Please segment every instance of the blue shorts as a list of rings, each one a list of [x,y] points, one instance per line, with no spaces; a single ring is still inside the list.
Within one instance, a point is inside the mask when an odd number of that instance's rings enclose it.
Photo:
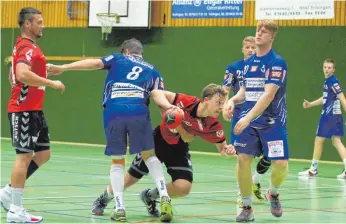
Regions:
[[[104,129],[106,137],[107,143],[105,151],[105,155],[111,156],[114,155],[126,155],[127,145],[127,138],[129,138],[129,142],[130,154],[136,154],[145,151],[149,150],[154,149],[153,131],[150,119],[147,115],[138,115],[136,116],[115,116],[114,118],[106,120],[104,124]]]
[[[280,123],[277,123],[267,128],[258,129],[251,127],[247,127],[240,135],[236,135],[234,145],[236,150],[238,154],[241,153],[251,155],[258,157],[262,154],[270,160],[289,160],[289,153],[287,137],[287,128],[282,127]]]
[[[333,136],[344,136],[344,121],[342,116],[321,116],[317,130],[316,136],[317,136],[329,139]]]
[[[232,119],[230,134],[230,144],[234,145],[235,136],[234,133],[234,128],[236,124],[239,120],[239,119],[238,115],[236,118],[235,115]]]

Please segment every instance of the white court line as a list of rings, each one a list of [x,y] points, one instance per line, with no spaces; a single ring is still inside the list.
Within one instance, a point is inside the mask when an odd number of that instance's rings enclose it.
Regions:
[[[58,197],[36,197],[22,198],[25,200],[30,200],[49,199],[59,199],[78,198],[95,198],[95,196],[62,196]],[[320,187],[302,188],[283,188],[279,190],[282,191],[301,190],[324,189],[330,189],[334,188],[336,189],[340,188],[344,188],[344,186],[336,186],[334,187]],[[223,194],[224,193],[236,193],[238,192],[237,188],[236,190],[226,191],[207,191],[195,192],[191,192],[190,195],[196,194],[204,194],[219,193]],[[137,193],[135,194],[126,194],[123,196],[127,197],[136,196],[137,198],[139,194]]]
[[[54,144],[69,145],[78,146],[95,147],[104,148],[105,146],[106,145],[100,144],[92,144],[86,143],[68,142],[56,141],[52,141],[50,142]],[[216,156],[221,157],[219,154],[220,153],[206,152],[194,151],[190,151],[191,154],[202,155]],[[290,158],[290,161],[301,162],[306,163],[310,163],[311,161],[312,160],[304,159],[298,159]],[[329,164],[343,164],[343,162],[329,161],[324,161],[320,160],[319,163],[324,164],[322,163]],[[0,137],[0,139],[5,140],[11,140],[11,138],[4,137]],[[237,156],[233,156],[231,157],[235,157]],[[80,156],[79,158],[81,158]]]

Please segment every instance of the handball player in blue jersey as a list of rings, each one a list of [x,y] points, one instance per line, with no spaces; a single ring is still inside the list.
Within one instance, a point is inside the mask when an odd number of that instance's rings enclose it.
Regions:
[[[171,202],[167,192],[165,180],[161,163],[155,155],[151,121],[149,114],[148,99],[151,95],[156,104],[165,110],[174,108],[183,113],[179,108],[169,103],[164,94],[163,87],[163,81],[159,73],[154,66],[147,62],[143,58],[143,46],[137,39],[129,39],[124,42],[122,46],[121,54],[115,53],[99,59],[87,59],[60,66],[51,65],[49,68],[50,72],[58,73],[69,70],[82,70],[105,69],[109,71],[105,82],[103,96],[103,113],[104,129],[107,141],[105,154],[111,157],[112,161],[110,176],[116,206],[114,211],[111,215],[111,219],[120,222],[127,222],[124,203],[124,174],[125,158],[127,147],[127,135],[129,138],[129,146],[130,154],[134,154],[141,153],[143,159],[156,184],[161,200],[161,209],[160,220],[164,222],[169,222],[173,218]]]
[[[318,176],[318,162],[322,156],[323,148],[323,144],[326,139],[331,139],[333,145],[337,150],[343,161],[344,165],[344,169],[342,173],[336,177],[339,179],[346,179],[346,151],[345,147],[341,141],[340,137],[344,136],[344,121],[342,113],[341,105],[346,112],[346,102],[345,97],[341,88],[339,82],[334,73],[335,71],[335,64],[334,60],[330,59],[326,59],[323,64],[323,71],[325,76],[325,80],[323,88],[323,96],[316,100],[311,102],[304,100],[303,105],[305,109],[315,106],[323,105],[322,112],[317,130],[314,146],[313,158],[311,166],[308,170],[300,172],[299,176]]]
[[[242,80],[243,71],[244,69],[245,61],[256,52],[255,37],[251,36],[244,37],[242,44],[242,53],[244,54],[244,58],[240,60],[234,62],[227,66],[223,82],[223,87],[228,93],[233,89],[233,96],[237,94],[240,88],[240,84]],[[272,162],[263,155],[259,161],[258,161],[254,175],[252,177],[253,181],[252,188],[253,192],[256,197],[258,201],[264,201],[264,197],[261,193],[261,186],[260,181],[263,175],[267,172]],[[241,104],[236,105],[233,112],[230,135],[231,143],[232,145],[234,142],[235,136],[233,131],[235,124],[239,121],[239,117],[242,110],[242,102]],[[237,202],[242,208],[242,197],[240,191],[238,183],[238,193]],[[225,120],[228,120],[227,107],[225,107],[223,111],[223,116]],[[236,173],[238,170],[238,163],[236,166]]]
[[[287,66],[285,60],[272,49],[272,45],[277,34],[278,30],[277,24],[271,20],[258,21],[256,33],[256,54],[248,58],[245,62],[243,78],[243,85],[235,96],[227,102],[232,114],[235,104],[245,101],[239,120],[233,129],[236,136],[234,143],[238,156],[238,163],[239,169],[238,176],[238,180],[243,202],[243,207],[240,214],[236,218],[236,222],[247,222],[255,220],[252,206],[252,190],[251,165],[253,157],[259,156],[263,153],[272,163],[271,183],[266,195],[271,205],[271,213],[276,217],[282,216],[282,210],[279,198],[278,189],[282,184],[288,172],[288,159],[289,157],[286,126],[286,98]]]

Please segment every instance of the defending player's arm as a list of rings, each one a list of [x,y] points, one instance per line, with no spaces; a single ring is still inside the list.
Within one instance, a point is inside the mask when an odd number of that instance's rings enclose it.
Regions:
[[[96,70],[106,68],[110,68],[115,60],[117,59],[118,54],[112,54],[99,59],[86,59],[74,62],[69,64],[59,65],[48,64],[47,67],[48,71],[48,75],[58,75],[62,73],[63,72],[71,70]]]
[[[285,61],[277,61],[272,64],[270,68],[268,76],[265,82],[264,92],[259,98],[254,107],[243,117],[239,120],[234,129],[234,134],[240,134],[250,123],[254,119],[258,116],[261,115],[274,99],[277,92],[282,85],[282,84],[287,77],[287,67]]]
[[[235,105],[238,104],[243,103],[245,100],[245,89],[246,89],[242,84],[237,94],[235,95],[225,103],[223,110],[223,115],[225,119],[225,116],[229,120],[232,118]],[[227,120],[226,118],[225,120]]]
[[[105,67],[105,65],[102,59],[87,59],[78,61],[68,64],[62,65],[63,71],[74,70],[94,70],[101,69]]]
[[[310,102],[304,99],[303,106],[303,108],[308,109],[306,108],[310,108],[314,106],[318,106],[323,104],[323,97],[318,98],[317,100]]]
[[[346,113],[346,100],[342,90],[337,80],[335,78],[335,80],[331,85],[332,90],[333,90],[340,102],[342,107]]]
[[[235,71],[232,70],[231,66],[228,66],[226,69],[223,82],[222,83],[222,87],[227,93],[227,99],[229,99],[229,94],[232,89],[234,86],[234,77]],[[224,105],[224,109],[223,109],[222,113],[224,120],[229,121],[230,121],[232,117],[229,115],[228,111],[229,105],[228,107],[227,100]]]

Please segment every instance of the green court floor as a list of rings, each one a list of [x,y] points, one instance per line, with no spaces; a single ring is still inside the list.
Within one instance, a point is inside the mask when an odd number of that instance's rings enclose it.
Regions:
[[[113,204],[106,209],[105,216],[99,217],[93,217],[90,213],[92,202],[102,192],[109,181],[110,160],[103,153],[103,147],[56,144],[52,144],[52,153],[51,160],[45,165],[27,181],[24,197],[24,205],[31,213],[43,216],[45,223],[110,223],[109,216],[112,210]],[[280,191],[284,213],[282,218],[276,218],[271,215],[268,202],[257,203],[253,205],[257,223],[346,223],[346,180],[337,180],[336,176],[342,172],[343,166],[339,164],[320,164],[320,176],[316,178],[298,178],[297,173],[310,165],[306,162],[291,162],[289,175],[284,185]],[[192,160],[194,171],[194,182],[192,192],[188,197],[172,200],[175,212],[174,223],[223,223],[234,222],[237,212],[236,198],[237,192],[234,167],[236,162],[235,158],[222,158],[217,156],[192,153]],[[138,194],[142,189],[154,187],[151,177],[145,177],[136,185],[125,192],[125,204],[129,223],[159,222],[148,215],[145,208],[139,199]],[[8,183],[15,155],[9,140],[1,140],[1,187]],[[269,184],[269,174],[266,174],[262,182],[264,192]],[[1,210],[1,222],[6,222],[4,210]],[[131,157],[127,157],[127,167],[131,164]]]

